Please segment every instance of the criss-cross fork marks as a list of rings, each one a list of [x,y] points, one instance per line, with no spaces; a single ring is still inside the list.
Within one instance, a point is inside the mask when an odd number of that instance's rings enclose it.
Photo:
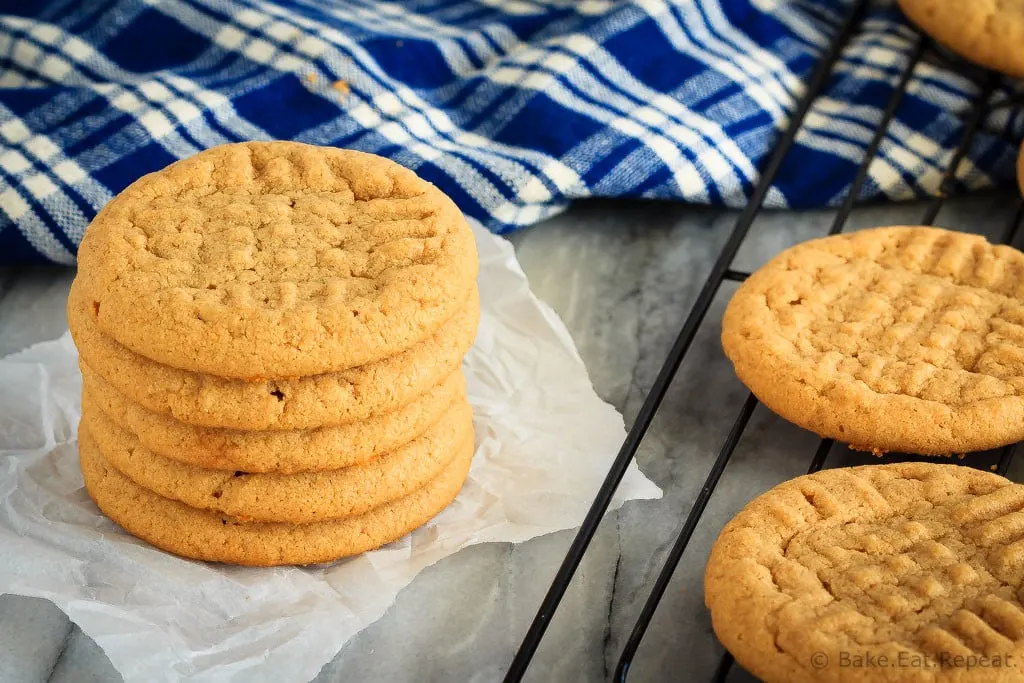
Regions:
[[[1019,589],[1024,579],[1024,487],[983,475],[969,481],[927,472],[922,476],[858,475],[835,485],[835,479],[805,479],[799,486],[806,505],[779,504],[774,507],[777,524],[803,527],[785,539],[770,570],[776,589],[789,598],[766,619],[780,649],[802,655],[801,634],[816,633],[844,646],[865,648],[874,652],[909,652],[934,659],[948,654],[1002,656],[1024,649],[1024,609]]]
[[[301,197],[283,204],[284,195],[253,197],[218,197],[214,204],[207,197],[195,201],[193,206],[174,206],[176,200],[164,199],[133,220],[138,230],[153,233],[131,237],[148,256],[153,268],[170,269],[177,263],[185,277],[176,292],[190,301],[287,309],[308,301],[340,303],[354,296],[366,296],[379,288],[383,273],[432,264],[443,250],[444,235],[426,201],[419,198],[387,200],[387,219],[378,220],[367,230],[365,202],[356,202],[340,208],[334,197],[323,195]],[[171,221],[182,226],[181,232],[155,230]]]
[[[123,236],[140,270],[160,276],[189,302],[289,309],[306,301],[343,302],[347,297],[371,294],[385,273],[434,263],[444,251],[446,206],[409,172],[360,155],[361,167],[345,154],[314,153],[304,148],[288,148],[273,158],[262,147],[225,149],[208,152],[215,162],[185,161],[164,173],[170,179],[155,188],[143,187],[136,193],[145,197],[111,210],[123,213]]]
[[[1024,305],[1024,256],[1008,248],[990,245],[980,237],[924,228],[899,228],[869,231],[874,242],[869,241],[865,232],[833,237],[798,247],[778,261],[761,288],[778,336],[788,344],[793,362],[812,364],[820,391],[837,383],[858,380],[876,393],[904,395],[954,405],[1024,394]]]

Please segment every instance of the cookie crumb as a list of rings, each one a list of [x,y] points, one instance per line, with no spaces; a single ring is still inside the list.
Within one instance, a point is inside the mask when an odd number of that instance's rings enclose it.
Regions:
[[[332,85],[333,88],[344,95],[348,94],[350,91],[350,87],[347,81],[343,80],[337,80]]]
[[[310,83],[312,84],[317,82],[317,77],[316,73],[310,72],[305,75],[305,80]]]
[[[876,457],[882,457],[889,451],[876,447],[864,446],[850,443],[852,444],[848,444],[848,449],[860,452],[869,452]]]
[[[994,472],[996,472],[998,468],[999,467],[995,464],[993,464],[990,466],[990,470]]]

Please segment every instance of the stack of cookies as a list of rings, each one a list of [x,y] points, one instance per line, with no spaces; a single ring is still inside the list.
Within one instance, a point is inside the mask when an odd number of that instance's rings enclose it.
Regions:
[[[465,480],[474,450],[472,418],[460,365],[475,336],[479,315],[476,245],[464,218],[449,198],[409,170],[371,154],[285,142],[234,144],[213,148],[138,180],[111,201],[87,229],[79,254],[79,270],[68,301],[69,324],[80,354],[83,388],[80,457],[86,488],[102,511],[129,532],[165,550],[191,558],[249,565],[311,564],[363,552],[396,539],[427,522],[453,500]]]

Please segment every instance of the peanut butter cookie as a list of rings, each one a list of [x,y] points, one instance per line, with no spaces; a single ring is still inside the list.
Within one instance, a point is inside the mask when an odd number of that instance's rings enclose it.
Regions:
[[[899,5],[910,20],[937,41],[963,57],[978,64],[1012,76],[1024,77],[1024,0],[899,0]]]
[[[717,637],[743,667],[767,683],[872,682],[993,683],[1024,681],[1024,609],[1019,591],[1024,575],[1023,513],[1024,487],[994,474],[952,464],[898,463],[829,470],[787,481],[753,500],[725,527],[713,547],[705,572],[705,598]]]
[[[992,245],[979,236],[925,227],[889,227],[813,240],[786,250],[752,275],[735,293],[723,318],[722,343],[739,377],[766,406],[783,417],[814,432],[864,449],[940,455],[987,449],[1024,439],[1024,254],[1009,247]]]
[[[142,446],[134,435],[116,425],[91,403],[86,395],[83,401],[82,421],[100,452],[108,463],[137,484],[163,497],[179,501],[189,506],[218,512],[245,520],[286,522],[300,524],[356,516],[411,493],[436,477],[455,458],[460,447],[467,439],[472,440],[472,413],[466,400],[453,403],[446,414],[420,437],[390,452],[353,466],[332,470],[291,474],[234,472],[207,469],[186,464],[156,454]]]
[[[411,171],[381,157],[355,151],[290,142],[247,142],[218,146],[140,178],[107,204],[87,228],[78,255],[80,284],[101,330],[129,349],[156,362],[191,371],[249,380],[288,378],[337,372],[385,359],[431,337],[461,307],[477,276],[478,261],[472,232],[451,199]]]
[[[280,474],[338,469],[358,464],[393,450],[419,437],[445,414],[456,402],[465,402],[465,379],[460,369],[437,386],[404,407],[344,425],[304,430],[247,431],[194,426],[148,410],[126,398],[82,362],[84,401],[99,408],[112,422],[135,435],[146,449],[170,459],[207,469],[261,473],[274,472]]]
[[[461,367],[462,359],[474,341],[479,319],[479,293],[473,286],[462,308],[431,338],[395,356],[350,370],[289,380],[246,381],[181,370],[152,361],[129,350],[101,332],[77,281],[72,286],[68,304],[68,324],[83,362],[124,395],[153,412],[164,414],[189,424],[243,430],[273,430],[306,429],[352,423],[401,408],[426,393]]]
[[[374,549],[399,538],[428,522],[454,500],[467,477],[474,450],[470,439],[460,446],[453,462],[435,479],[411,494],[358,516],[340,520],[302,524],[275,522],[248,522],[229,516],[195,508],[160,496],[138,485],[120,473],[105,460],[86,428],[79,431],[79,451],[86,490],[103,513],[130,533],[166,551],[193,559],[253,566],[302,565],[328,562]]]

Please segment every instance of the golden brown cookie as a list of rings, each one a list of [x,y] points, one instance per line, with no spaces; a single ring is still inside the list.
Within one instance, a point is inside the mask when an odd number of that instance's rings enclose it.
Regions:
[[[145,448],[170,459],[208,469],[282,474],[337,469],[357,464],[393,450],[420,436],[443,415],[456,401],[465,402],[465,381],[461,370],[455,372],[440,384],[404,407],[341,426],[301,430],[246,431],[194,426],[148,410],[126,398],[85,364],[81,363],[84,396],[113,422],[136,436]]]
[[[86,490],[101,511],[128,532],[164,550],[193,559],[254,566],[301,565],[328,562],[374,549],[399,538],[426,523],[445,508],[456,497],[467,475],[473,455],[473,442],[469,440],[462,444],[454,461],[442,474],[422,488],[405,497],[382,506],[362,515],[341,520],[303,524],[272,522],[245,522],[233,517],[194,508],[159,496],[139,486],[120,473],[103,458],[86,429],[79,431],[79,451]]]
[[[474,238],[460,211],[448,197],[411,171],[381,157],[355,151],[283,141],[235,143],[211,148],[137,180],[108,203],[87,228],[78,253],[78,278],[102,331],[140,355],[173,367],[248,380],[297,377],[340,371],[385,359],[430,337],[459,310],[476,279],[478,264]]]
[[[1024,611],[1019,590],[1024,579],[1023,486],[991,473],[949,464],[897,463],[824,471],[785,482],[752,501],[725,527],[714,545],[705,572],[705,598],[717,637],[743,667],[768,683],[909,681],[939,683],[1024,682]]]
[[[751,276],[734,294],[723,319],[722,343],[740,378],[770,410],[817,434],[864,448],[940,455],[986,449],[1020,441],[1024,431],[1024,254],[1006,246],[993,246],[979,236],[926,227],[890,227],[813,240],[784,251]]]
[[[78,282],[72,285],[68,303],[68,323],[81,358],[117,390],[149,410],[171,416],[188,424],[246,430],[303,429],[346,424],[397,409],[415,400],[457,370],[473,342],[479,319],[479,294],[474,286],[463,308],[431,338],[406,351],[378,362],[336,373],[294,379],[251,382],[186,371],[159,364],[126,349],[98,329]]]
[[[189,506],[218,512],[245,520],[286,522],[300,524],[356,516],[411,493],[436,477],[456,456],[461,445],[472,438],[472,412],[465,399],[453,403],[443,417],[418,438],[390,452],[354,466],[333,470],[292,474],[231,472],[201,468],[164,457],[144,448],[134,435],[119,427],[91,402],[87,393],[83,398],[82,421],[106,461],[137,484],[161,496],[179,501]]]
[[[1024,76],[1024,0],[899,0],[899,5],[911,21],[941,44],[965,58],[986,67],[1017,77]]]

